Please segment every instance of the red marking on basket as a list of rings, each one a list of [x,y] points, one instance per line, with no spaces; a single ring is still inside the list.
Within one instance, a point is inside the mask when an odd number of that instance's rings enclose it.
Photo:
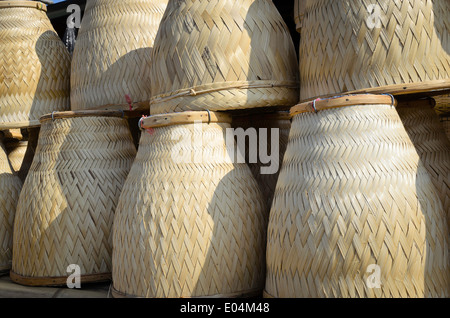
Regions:
[[[148,134],[153,135],[155,132],[156,131],[152,128],[148,128],[146,129],[147,133],[150,133]]]
[[[133,110],[132,107],[132,101],[131,97],[127,94],[126,93],[125,98],[129,106],[129,110],[131,111]]]

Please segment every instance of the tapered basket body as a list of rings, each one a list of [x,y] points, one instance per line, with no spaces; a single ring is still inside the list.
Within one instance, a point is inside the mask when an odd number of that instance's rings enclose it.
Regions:
[[[280,14],[271,0],[246,0],[242,1],[226,0],[184,1],[170,0],[155,41],[154,47],[151,89],[152,93],[150,112],[154,115],[169,112],[191,110],[209,110],[213,111],[276,106],[293,106],[298,100],[298,64],[294,45],[288,29]]]
[[[297,0],[304,11],[301,17],[301,40],[299,49],[300,89],[302,101],[323,96],[373,88],[397,85],[411,85],[448,79],[450,72],[450,50],[448,14],[450,10],[450,2],[446,0],[433,0],[429,1],[415,0],[338,1],[332,0]]]
[[[265,293],[266,297],[372,298],[449,297],[448,243],[449,233],[442,203],[429,175],[404,127],[395,107],[389,102],[374,100],[368,103],[324,108],[296,114],[293,119],[288,145],[276,189],[268,226],[267,263],[267,276]]]
[[[128,109],[126,94],[130,98],[133,104],[139,107],[146,103],[148,110],[148,103],[150,99],[150,73],[153,42],[166,7],[169,0],[88,0],[86,6],[85,11],[73,53],[71,77],[71,110],[92,109],[110,109],[116,107]]]
[[[70,56],[62,41],[58,36],[46,14],[46,8],[43,3],[31,1],[0,1],[0,70],[0,114],[0,128],[5,129],[39,126],[39,117],[49,112],[70,110]]]
[[[15,213],[22,185],[21,181],[14,173],[8,160],[5,146],[3,145],[3,141],[0,141],[0,186],[2,190],[0,193],[0,275],[7,273],[11,269],[13,241],[13,229]]]
[[[135,148],[126,119],[122,118],[121,112],[94,112],[87,115],[82,115],[71,112],[60,112],[40,118],[42,123],[36,152],[19,200],[14,227],[14,240],[13,263],[11,274],[13,281],[25,285],[66,285],[66,279],[73,271],[67,272],[70,265],[78,265],[81,282],[103,281],[111,278],[112,226],[115,209],[124,183],[136,154]]]
[[[266,223],[264,215],[264,200],[256,182],[246,164],[234,164],[230,158],[225,144],[227,128],[231,128],[229,116],[221,119],[197,123],[184,121],[174,125],[157,127],[144,125],[148,130],[142,132],[138,153],[121,195],[114,220],[113,283],[113,297],[177,298],[182,297],[239,297],[261,295],[264,284]],[[204,119],[209,117],[206,112],[201,112]],[[155,116],[150,116],[148,122],[152,121]],[[235,139],[230,138],[233,148]]]

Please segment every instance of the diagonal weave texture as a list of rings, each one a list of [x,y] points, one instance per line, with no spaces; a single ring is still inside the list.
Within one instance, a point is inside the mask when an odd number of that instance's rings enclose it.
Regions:
[[[152,94],[150,109],[152,114],[189,110],[220,110],[278,106],[293,106],[298,100],[298,64],[295,49],[288,28],[271,0],[243,0],[237,5],[235,0],[206,0],[202,1],[190,0],[170,0],[156,38],[154,48],[151,88]]]
[[[278,113],[254,115],[233,118],[232,125],[239,139],[239,133],[236,129],[242,128],[251,136],[252,129],[256,129],[255,134],[258,140],[253,140],[249,137],[245,142],[245,146],[243,148],[240,139],[237,140],[238,147],[242,154],[245,154],[245,158],[248,165],[266,200],[267,218],[272,204],[274,193],[285,151],[286,151],[291,123],[288,112],[278,112]],[[277,145],[278,151],[276,159],[274,158],[275,154],[272,154],[272,130],[277,129],[278,139],[273,139]],[[274,160],[278,161],[278,170],[274,173],[265,173],[262,169],[263,167],[268,168],[275,164]],[[263,156],[271,156],[271,161],[268,163],[262,162]],[[263,139],[267,141],[267,147],[260,150],[260,145]],[[257,160],[254,160],[253,156],[256,156]]]
[[[13,172],[7,157],[6,150],[3,144],[3,141],[0,141],[0,189],[1,187],[0,196],[0,274],[8,271],[11,269],[13,241],[13,227],[16,208],[22,186],[22,182],[20,180]]]
[[[201,129],[192,124],[155,128],[142,133],[138,154],[123,189],[114,219],[113,282],[116,293],[139,297],[161,298],[172,297],[225,297],[261,293],[264,286],[265,266],[266,219],[264,215],[264,200],[247,164],[231,164],[225,148],[225,129],[230,127],[230,123],[201,124]],[[186,154],[203,154],[203,161],[195,159],[198,163],[177,163],[171,153],[177,148]]]
[[[136,152],[126,119],[97,116],[59,119],[43,121],[40,132],[38,146],[29,172],[19,199],[14,229],[13,273],[27,277],[31,284],[33,278],[68,277],[67,267],[72,264],[79,264],[82,275],[111,273],[112,237],[111,233],[115,207]]]
[[[19,171],[23,163],[24,163],[23,160],[25,156],[28,145],[28,141],[16,141],[14,142],[9,142],[5,144],[9,162],[14,173],[17,174]],[[31,166],[31,161],[30,164]]]
[[[450,2],[446,0],[354,0],[345,1],[325,0],[307,0],[301,31],[302,35],[299,51],[300,83],[301,100],[367,88],[399,84],[406,84],[445,79],[450,76],[450,44],[449,35],[450,23],[448,17],[450,10]],[[377,11],[369,12],[371,4],[379,7],[379,20]],[[381,23],[380,28],[376,27],[377,21]]]
[[[39,126],[39,119],[41,115],[54,111],[68,110],[70,106],[69,96],[70,86],[69,80],[70,64],[70,56],[62,41],[54,30],[44,10],[30,7],[2,6],[0,8],[0,128],[18,128],[32,126]]]
[[[442,205],[428,174],[407,134],[395,109],[389,104],[345,107],[294,116],[288,143],[272,206],[268,230],[266,294],[276,297],[449,297],[448,241],[448,230]],[[372,288],[367,282],[373,270],[367,272],[371,264],[380,266],[381,288]]]
[[[398,113],[409,136],[414,145],[422,163],[428,172],[444,206],[444,210],[447,216],[448,225],[450,226],[450,141],[448,140],[436,113],[430,106],[426,107],[420,101],[415,103],[413,102],[403,106],[398,107]]]
[[[39,133],[39,127],[35,128],[28,128],[26,133],[24,137],[26,139],[19,142],[11,143],[7,143],[6,146],[8,157],[14,172],[18,175],[22,182],[24,182],[32,163],[36,149],[38,141]]]
[[[129,95],[134,103],[150,101],[150,73],[153,42],[166,7],[169,0],[91,0],[87,3],[73,55],[71,78],[71,106],[72,110],[108,108],[107,106],[113,104],[126,105],[125,95]]]

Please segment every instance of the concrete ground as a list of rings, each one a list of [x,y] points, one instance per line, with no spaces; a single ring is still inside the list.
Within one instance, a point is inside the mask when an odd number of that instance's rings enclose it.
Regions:
[[[14,283],[10,280],[9,275],[0,276],[0,298],[112,298],[110,288],[111,283],[106,283],[88,284],[82,285],[82,289],[75,289],[52,287],[30,287],[24,286]]]

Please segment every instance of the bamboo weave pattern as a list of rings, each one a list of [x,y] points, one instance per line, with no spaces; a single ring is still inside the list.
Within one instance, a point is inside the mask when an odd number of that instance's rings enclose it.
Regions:
[[[299,50],[300,84],[301,100],[360,89],[390,85],[416,83],[449,78],[450,70],[450,47],[449,32],[450,26],[448,15],[450,4],[449,0],[435,0],[431,1],[417,0],[353,0],[345,1],[323,0],[307,0],[302,25],[302,36]],[[379,9],[379,19],[377,12],[369,12],[370,6],[375,4]]]
[[[345,107],[297,115],[293,119],[289,141],[276,189],[268,229],[266,295],[277,297],[449,297],[448,241],[448,230],[442,205],[428,174],[407,134],[395,109],[389,104]],[[381,288],[371,288],[367,281],[371,272],[367,273],[369,265],[379,265]]]
[[[397,108],[399,115],[410,138],[414,145],[422,163],[428,172],[444,206],[444,210],[447,216],[448,225],[450,226],[450,143],[434,110],[430,107],[424,107],[419,104],[411,105]]]
[[[13,172],[8,160],[5,148],[2,141],[0,141],[0,186],[2,190],[0,192],[0,274],[9,271],[11,268],[13,241],[13,227],[16,208],[20,192],[22,187],[22,183],[18,177]]]
[[[264,200],[247,164],[233,164],[227,158],[224,140],[226,128],[231,128],[229,123],[202,124],[201,132],[189,124],[156,128],[142,133],[138,153],[121,195],[114,220],[113,280],[115,292],[131,296],[157,298],[176,297],[212,297],[261,293],[264,285],[264,262],[266,224],[264,216]],[[204,155],[201,163],[175,163],[170,152],[178,145],[185,151]],[[203,145],[198,144],[198,140],[203,140]],[[190,136],[186,140],[180,136]]]
[[[288,28],[271,0],[245,0],[236,5],[236,1],[228,0],[207,0],[203,1],[187,0],[170,0],[154,43],[151,90],[152,94],[150,109],[151,114],[156,114],[189,110],[221,110],[276,106],[293,106],[298,100],[298,63],[295,50]]]
[[[39,116],[54,111],[68,110],[70,106],[69,94],[70,88],[69,78],[70,66],[70,56],[62,41],[58,36],[48,18],[45,11],[29,7],[0,7],[0,84],[0,128],[17,128],[33,126],[39,126]]]
[[[43,121],[40,132],[38,146],[18,203],[14,232],[13,273],[32,278],[68,277],[67,267],[72,264],[80,265],[81,275],[111,273],[112,236],[111,232],[115,208],[123,185],[135,156],[136,151],[126,120],[121,118],[93,116],[89,117],[67,118]]]
[[[150,70],[152,62],[151,56],[154,39],[167,4],[168,0],[89,0],[87,4],[73,55],[71,78],[71,106],[72,110],[108,108],[110,104],[126,104],[125,94],[129,96],[133,102],[144,102],[150,100]]]

